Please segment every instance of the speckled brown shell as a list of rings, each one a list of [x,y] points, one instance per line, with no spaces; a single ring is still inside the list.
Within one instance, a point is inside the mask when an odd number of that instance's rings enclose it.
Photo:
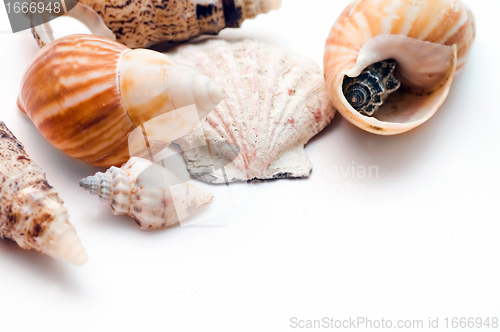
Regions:
[[[62,200],[57,193],[48,183],[44,173],[29,157],[26,153],[23,146],[2,122],[0,124],[0,238],[8,238],[14,240],[22,249],[33,249],[57,258],[61,258],[80,266],[87,261],[87,256],[80,243],[73,226],[68,222],[68,214]],[[60,243],[65,243],[61,247]]]
[[[239,28],[245,19],[253,18],[259,14],[264,13],[279,6],[280,0],[210,0],[206,1],[180,0],[80,0],[80,2],[92,8],[100,15],[107,27],[113,31],[118,41],[132,48],[147,47],[164,41],[173,42],[185,41],[203,34],[216,34],[226,27]]]

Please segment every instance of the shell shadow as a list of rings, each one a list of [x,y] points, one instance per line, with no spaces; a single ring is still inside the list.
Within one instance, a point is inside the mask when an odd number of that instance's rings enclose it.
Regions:
[[[306,153],[307,151],[307,147],[315,144],[320,141],[327,139],[326,137],[331,135],[338,130],[338,128],[343,125],[341,124],[345,121],[340,113],[336,112],[336,113],[330,124],[326,126],[323,130],[309,140],[305,147],[306,147]]]
[[[367,155],[379,165],[389,165],[393,168],[400,168],[414,161],[419,155],[428,143],[425,141],[432,135],[431,131],[420,128],[404,134],[393,136],[380,136],[363,131],[345,121],[345,133],[348,141],[352,142],[350,145],[354,148],[353,151],[354,154],[362,153]]]
[[[3,240],[0,239],[0,253],[2,260],[8,263],[12,262],[9,266],[11,272],[26,275],[34,275],[45,284],[56,285],[61,288],[66,292],[75,294],[79,294],[80,290],[66,267],[69,263],[62,262],[43,254],[37,252],[33,250],[25,250],[21,248],[13,241],[7,239]]]
[[[447,103],[427,122],[420,126],[408,132],[402,134],[391,136],[383,136],[372,134],[360,129],[343,119],[342,123],[335,135],[342,135],[341,144],[340,148],[345,159],[359,161],[363,164],[378,167],[380,176],[378,179],[398,177],[410,173],[416,168],[426,161],[426,155],[432,153],[434,147],[445,137],[442,130],[446,125],[447,117],[451,115],[451,110],[447,110],[449,103]]]
[[[19,111],[20,115],[19,117],[21,122],[23,123],[23,127],[28,128],[23,131],[29,133],[22,136],[30,136],[26,139],[22,139],[16,135],[23,143],[28,154],[43,170],[49,174],[52,172],[57,172],[61,173],[61,170],[64,170],[63,174],[78,187],[78,181],[89,174],[94,174],[98,171],[102,171],[105,169],[103,168],[96,167],[74,158],[68,156],[50,144],[35,127],[28,116]],[[42,152],[45,154],[49,153],[51,155],[50,162],[42,164],[45,158],[41,158],[37,157],[37,154]]]
[[[269,43],[273,43],[274,38],[270,38],[269,34],[266,34],[262,32],[255,32],[243,34],[239,29],[234,30],[228,29],[230,30],[223,30],[220,34],[216,36],[206,35],[199,36],[188,41],[175,43],[176,42],[162,42],[149,47],[153,50],[162,53],[166,53],[174,51],[178,47],[182,45],[194,45],[202,43],[208,40],[216,40],[237,41],[247,39],[255,39]]]

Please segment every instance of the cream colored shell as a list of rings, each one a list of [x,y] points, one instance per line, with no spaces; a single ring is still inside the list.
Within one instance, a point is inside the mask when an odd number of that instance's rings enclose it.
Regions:
[[[62,200],[54,189],[49,185],[43,172],[29,157],[24,150],[23,146],[8,129],[3,122],[0,122],[0,180],[1,184],[0,189],[0,238],[12,239],[23,249],[33,249],[44,254],[67,261],[76,265],[84,265],[88,258],[73,225],[69,223],[69,216]]]
[[[167,227],[184,220],[197,208],[205,203],[211,202],[213,198],[212,194],[183,181],[171,172],[163,167],[141,158],[133,157],[122,168],[112,167],[104,173],[99,172],[95,175],[86,178],[80,181],[80,186],[87,190],[93,195],[98,195],[100,200],[110,204],[115,215],[127,214],[135,220],[141,230],[152,230]]]
[[[210,77],[226,91],[226,97],[194,132],[177,141],[183,149],[188,169],[193,176],[207,182],[219,183],[257,179],[308,177],[312,169],[312,165],[304,151],[305,144],[330,123],[335,113],[326,92],[323,75],[319,67],[311,60],[293,53],[280,45],[272,45],[256,40],[242,40],[234,41],[212,40],[192,45],[184,46],[169,54],[177,61],[193,67]]]
[[[325,76],[328,92],[335,106],[347,120],[366,131],[383,135],[390,135],[402,133],[417,127],[429,119],[438,109],[446,98],[455,75],[466,63],[475,34],[475,26],[473,14],[458,0],[355,0],[347,7],[334,24],[326,43],[324,62]],[[365,116],[355,110],[347,101],[341,88],[345,77],[356,77],[367,67],[379,61],[393,59],[397,60],[396,75],[401,79],[403,87],[391,95],[374,117]]]

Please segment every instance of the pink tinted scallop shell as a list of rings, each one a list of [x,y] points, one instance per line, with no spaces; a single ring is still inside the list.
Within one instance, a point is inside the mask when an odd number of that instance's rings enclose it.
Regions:
[[[212,79],[226,91],[226,97],[192,133],[177,141],[185,152],[184,155],[190,175],[210,183],[219,183],[257,179],[308,177],[312,169],[312,165],[304,151],[305,144],[328,125],[334,117],[335,111],[327,95],[323,75],[318,65],[311,60],[293,53],[281,46],[268,44],[260,41],[247,39],[235,41],[212,40],[192,45],[182,46],[170,54],[176,61],[192,66]]]

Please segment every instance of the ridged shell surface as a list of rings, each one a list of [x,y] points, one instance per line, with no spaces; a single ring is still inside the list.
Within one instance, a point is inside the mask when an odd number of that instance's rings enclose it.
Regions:
[[[226,99],[189,135],[176,142],[182,147],[189,172],[195,177],[210,183],[219,183],[260,179],[295,177],[308,177],[312,169],[312,165],[304,151],[305,144],[331,122],[335,111],[327,95],[322,72],[312,60],[294,54],[284,47],[268,44],[255,40],[242,40],[230,42],[221,40],[210,40],[198,44],[181,47],[170,55],[179,62],[188,64],[209,76],[226,91]],[[221,144],[226,146],[220,148],[219,153],[214,153],[213,147]],[[213,165],[226,165],[223,170]],[[207,143],[212,147],[208,150]]]
[[[128,145],[127,134],[136,129],[123,107],[119,89],[117,69],[122,55],[130,49],[117,43],[101,38],[83,35],[78,38],[64,38],[57,40],[40,50],[35,60],[24,76],[19,97],[19,106],[32,120],[44,137],[58,149],[71,156],[99,166],[111,165],[128,160]]]
[[[253,18],[262,13],[266,13],[271,10],[279,8],[281,0],[149,0],[81,0],[80,2],[92,8],[100,15],[107,27],[111,29],[116,36],[118,41],[132,48],[147,47],[164,41],[175,42],[185,41],[203,34],[216,34],[221,30],[227,27],[240,27],[245,19]]]
[[[24,150],[23,146],[8,129],[3,122],[0,122],[0,180],[1,184],[0,189],[0,238],[8,238],[14,240],[22,249],[32,249],[56,258],[65,260],[76,265],[83,265],[88,258],[73,225],[69,223],[69,217],[62,200],[57,193],[48,183],[44,173],[29,157]]]
[[[445,100],[452,82],[454,74],[464,67],[475,35],[475,26],[473,14],[458,0],[355,0],[347,7],[334,24],[327,40],[324,59],[325,76],[328,92],[334,104],[344,117],[357,126],[373,133],[388,135],[404,132],[414,128],[429,119]],[[422,91],[402,97],[390,106],[394,109],[408,109],[402,116],[394,116],[387,111],[377,119],[377,115],[372,118],[359,115],[347,102],[342,92],[342,83],[346,75],[351,77],[359,75],[360,71],[377,61],[392,59],[397,60],[396,74],[403,77],[403,86],[405,80],[414,83],[426,75],[432,78],[441,77],[440,82],[433,81],[426,87],[424,83],[416,86]],[[415,98],[419,93],[430,97]],[[408,108],[405,104],[411,104],[413,108]]]
[[[170,226],[187,218],[195,209],[204,204],[212,201],[214,195],[183,181],[167,169],[148,160],[134,157],[120,168],[112,167],[104,173],[99,172],[95,175],[86,178],[80,181],[80,186],[94,195],[98,195],[100,200],[110,204],[115,215],[127,214],[135,220],[141,230],[154,230]]]
[[[57,40],[40,50],[25,74],[21,83],[18,105],[30,118],[45,138],[57,148],[70,156],[98,166],[121,165],[129,159],[129,135],[134,129],[142,127],[147,123],[148,128],[157,132],[163,131],[171,141],[181,137],[192,130],[225,97],[223,89],[207,77],[186,65],[178,64],[162,53],[144,49],[133,50],[120,44],[101,37],[89,35],[70,35]],[[185,121],[187,108],[194,110],[196,116]],[[162,119],[158,122],[149,120]]]

